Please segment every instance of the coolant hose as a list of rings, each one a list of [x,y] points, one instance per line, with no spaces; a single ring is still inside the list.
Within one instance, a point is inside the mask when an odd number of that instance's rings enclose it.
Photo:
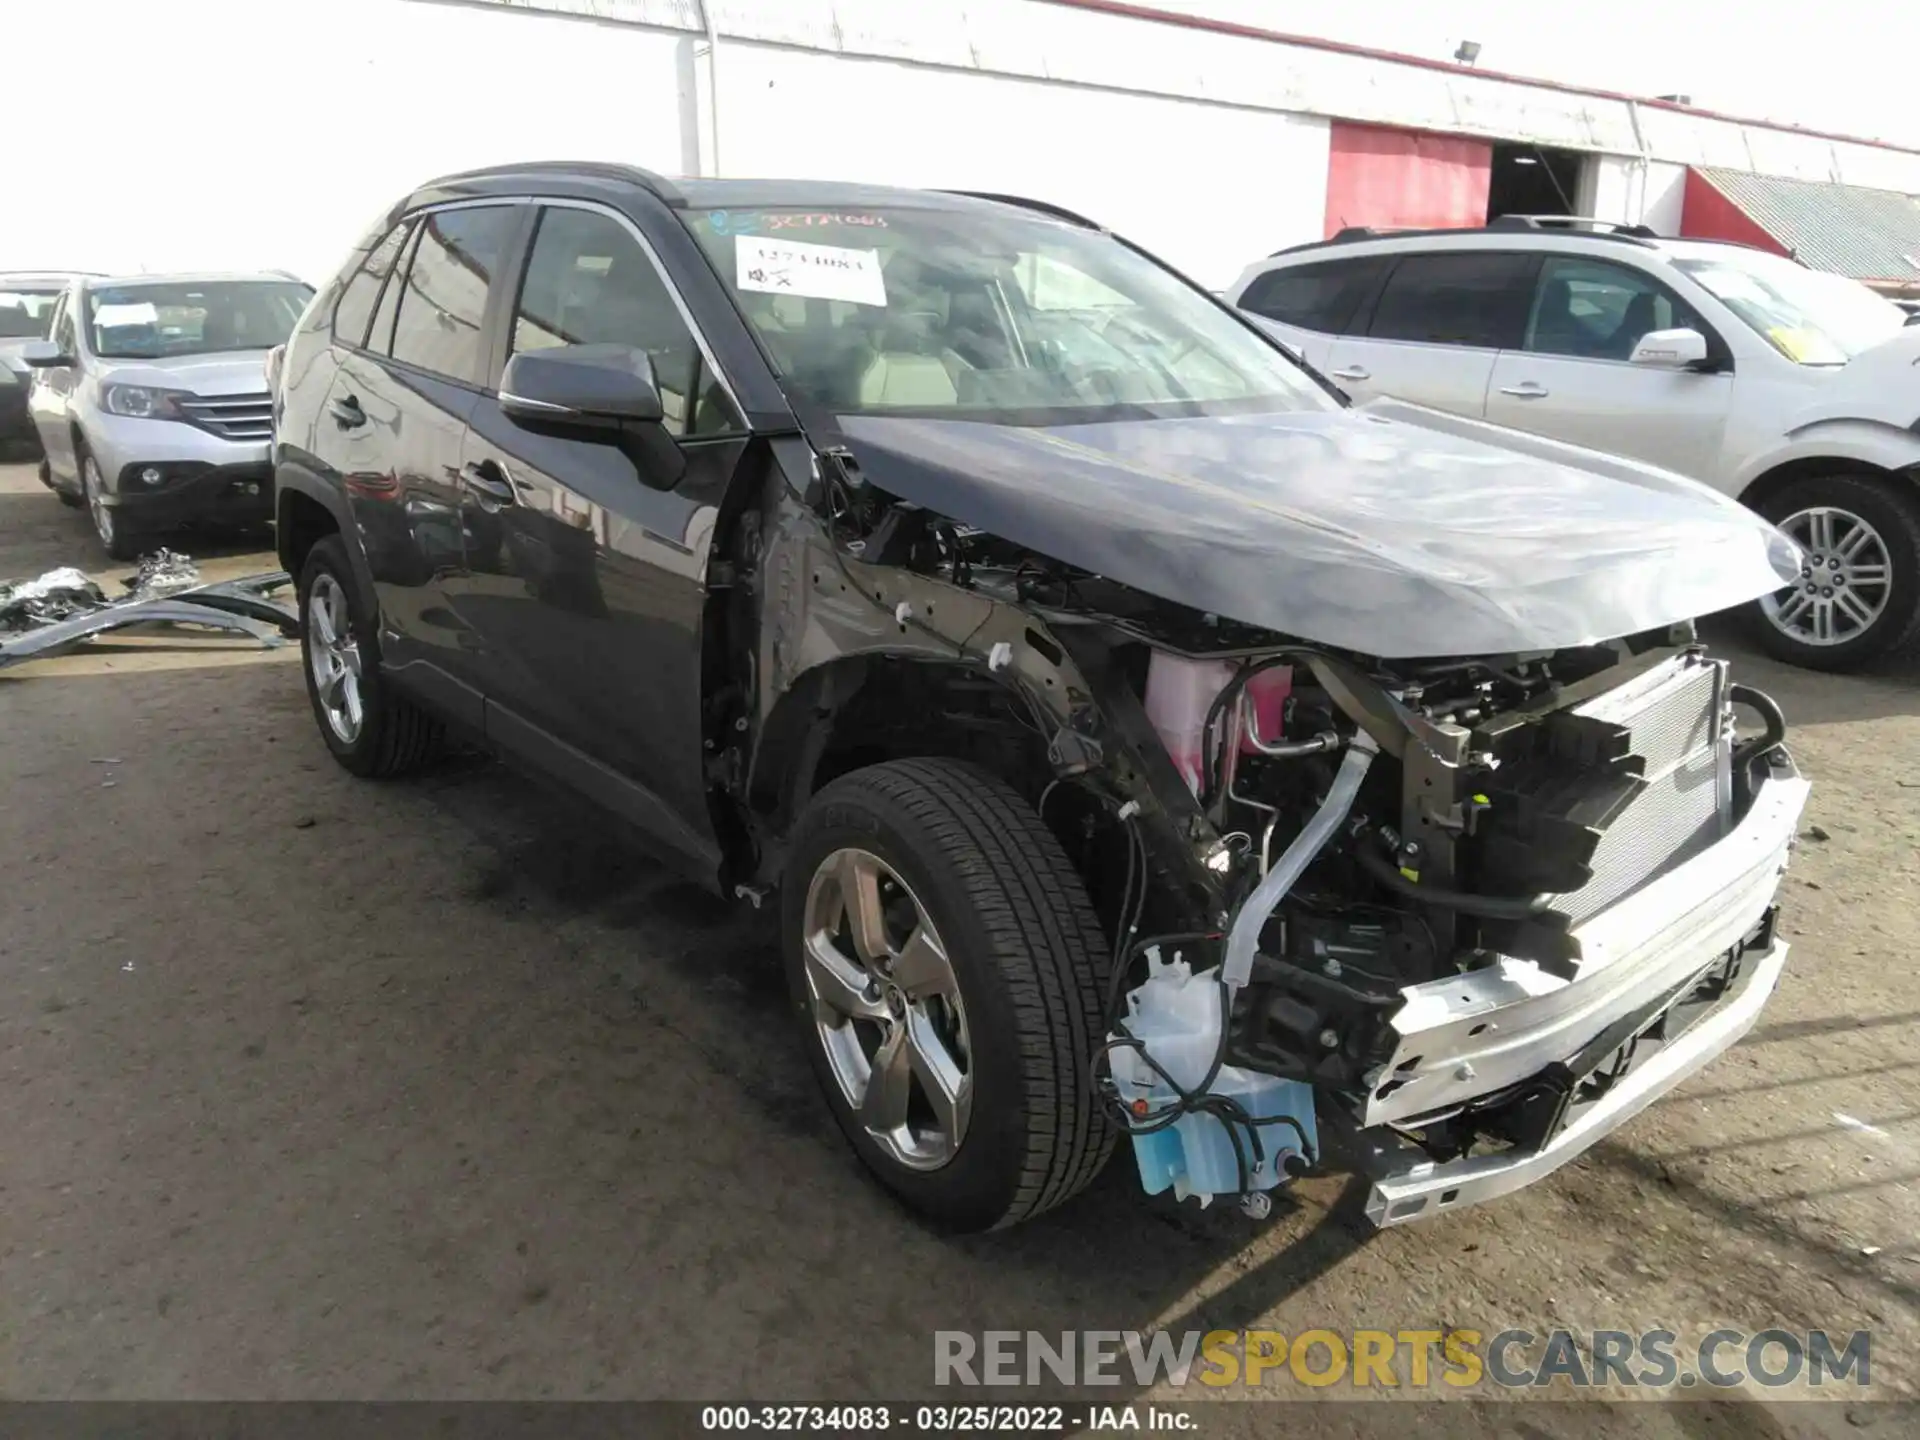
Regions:
[[[1729,697],[1734,703],[1743,705],[1760,714],[1767,728],[1762,736],[1742,743],[1732,754],[1732,763],[1737,769],[1778,747],[1785,739],[1786,723],[1783,711],[1769,695],[1751,687],[1737,683],[1729,686]]]
[[[1361,784],[1380,747],[1364,730],[1356,730],[1325,798],[1317,811],[1242,905],[1229,932],[1221,974],[1222,983],[1235,990],[1248,984],[1263,928],[1277,906],[1348,816]]]
[[[1391,861],[1363,841],[1355,847],[1355,857],[1363,869],[1380,884],[1404,897],[1486,919],[1503,920],[1525,920],[1550,908],[1547,896],[1490,896],[1419,883],[1408,879]]]

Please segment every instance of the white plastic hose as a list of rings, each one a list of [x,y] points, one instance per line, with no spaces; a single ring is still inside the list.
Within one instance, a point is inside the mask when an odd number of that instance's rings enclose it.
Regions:
[[[1361,783],[1380,747],[1364,730],[1357,730],[1320,808],[1241,906],[1229,933],[1221,975],[1223,982],[1236,991],[1248,982],[1263,928],[1278,904],[1348,816]]]

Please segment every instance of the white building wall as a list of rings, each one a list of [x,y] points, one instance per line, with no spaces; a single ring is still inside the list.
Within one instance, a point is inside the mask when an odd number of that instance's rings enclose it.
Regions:
[[[36,117],[24,133],[0,205],[0,268],[76,268],[106,271],[249,268],[287,269],[318,284],[385,206],[436,174],[514,159],[567,158],[622,160],[671,171],[687,169],[682,120],[694,107],[681,90],[694,72],[691,37],[549,16],[391,0],[327,0],[300,7],[313,18],[279,44],[262,43],[262,0],[64,0],[7,10],[8,45],[35,56],[73,55],[79,34],[88,38],[73,63],[14,67],[6,92],[14,112]],[[181,91],[143,116],[141,104],[76,102],[76,76],[84,74],[86,95],[132,97],[204,76],[210,97],[202,104]]]
[[[59,61],[11,68],[6,97],[26,124],[0,219],[0,267],[278,267],[320,280],[377,211],[425,177],[482,164],[537,158],[620,159],[675,173],[703,171],[807,175],[1025,192],[1079,209],[1158,251],[1208,285],[1224,285],[1248,259],[1322,233],[1329,117],[1580,148],[1594,155],[1590,192],[1599,214],[1675,230],[1684,165],[1711,164],[1920,192],[1920,155],[1443,69],[1155,24],[1028,0],[707,0],[272,0],[45,0],[8,7],[8,50]],[[717,96],[718,146],[707,126]]]
[[[727,173],[779,177],[831,177],[905,186],[996,191],[1039,198],[1083,212],[1165,258],[1210,287],[1225,287],[1250,259],[1298,238],[1318,238],[1324,217],[1329,145],[1325,119],[1101,90],[1067,91],[1057,84],[756,46],[725,47],[720,63],[720,153]]]

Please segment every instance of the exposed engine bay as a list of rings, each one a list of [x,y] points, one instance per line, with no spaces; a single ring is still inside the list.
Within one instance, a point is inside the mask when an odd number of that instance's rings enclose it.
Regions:
[[[1115,964],[1095,1076],[1116,1124],[1132,1134],[1143,1184],[1206,1200],[1223,1193],[1264,1214],[1268,1190],[1321,1161],[1321,1136],[1337,1134],[1384,1183],[1372,1210],[1381,1224],[1429,1211],[1426,1193],[1387,1198],[1394,1175],[1470,1175],[1432,1193],[1432,1209],[1527,1184],[1560,1135],[1633,1099],[1624,1076],[1656,1052],[1696,1068],[1739,1032],[1694,1059],[1683,1046],[1685,1015],[1714,1011],[1770,964],[1755,1012],[1785,952],[1772,938],[1772,894],[1806,789],[1785,753],[1780,710],[1704,652],[1689,622],[1596,643],[1514,654],[1390,659],[1338,650],[1172,603],[894,497],[868,481],[845,451],[826,456],[809,509],[826,522],[826,547],[774,522],[747,558],[810,573],[808,614],[762,644],[761,668],[774,681],[805,666],[798,638],[836,607],[864,606],[874,639],[971,666],[980,683],[895,693],[889,706],[920,729],[947,727],[1004,772],[1022,747],[1045,758],[1031,782],[1035,804],[1077,859],[1111,938]],[[1697,896],[1710,868],[1726,884],[1723,904],[1678,942],[1682,889]]]

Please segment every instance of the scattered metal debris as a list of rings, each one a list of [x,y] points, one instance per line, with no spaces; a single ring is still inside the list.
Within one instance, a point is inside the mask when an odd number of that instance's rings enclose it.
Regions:
[[[141,558],[135,575],[124,582],[128,590],[127,600],[143,600],[161,598],[193,589],[202,583],[199,569],[190,557],[163,548]]]
[[[1859,1132],[1885,1138],[1887,1134],[1885,1130],[1877,1126],[1844,1113],[1832,1111],[1832,1119],[1845,1128]]]
[[[113,601],[82,573],[71,568],[48,572],[34,580],[0,587],[0,667],[63,654],[108,631],[155,623],[198,626],[248,635],[271,648],[298,634],[296,613],[290,605],[271,596],[292,582],[286,571],[276,571],[209,584],[199,584],[199,571],[189,557],[162,550],[144,558],[124,597]]]
[[[0,632],[13,632],[65,619],[75,613],[100,607],[109,603],[103,591],[82,572],[70,566],[45,572],[32,580],[0,584]]]

